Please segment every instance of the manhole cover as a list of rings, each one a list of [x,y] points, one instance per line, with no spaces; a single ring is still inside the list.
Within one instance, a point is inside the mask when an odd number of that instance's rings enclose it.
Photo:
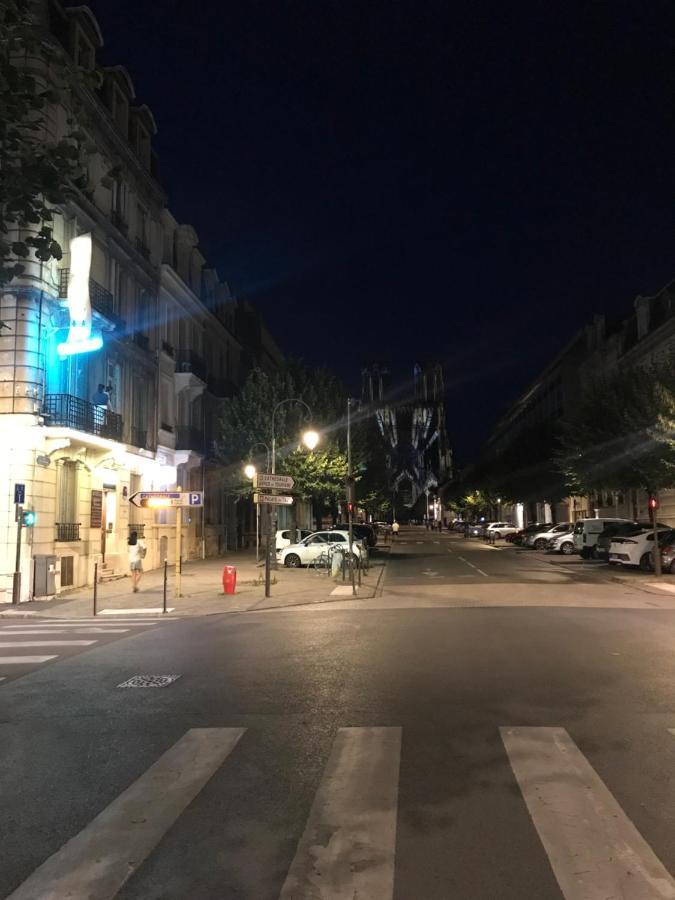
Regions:
[[[160,675],[151,675],[136,675],[124,682],[118,685],[118,688],[159,688],[168,686],[179,678],[180,674]]]

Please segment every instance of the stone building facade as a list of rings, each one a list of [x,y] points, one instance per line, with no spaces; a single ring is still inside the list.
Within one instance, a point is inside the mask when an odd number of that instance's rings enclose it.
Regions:
[[[149,548],[145,566],[154,567],[175,555],[176,511],[139,509],[129,501],[138,490],[205,490],[205,507],[183,514],[183,556],[204,556],[234,546],[236,539],[236,498],[226,498],[209,460],[219,399],[234,394],[254,364],[273,370],[284,358],[254,309],[235,298],[202,256],[194,228],[177,222],[168,210],[166,195],[157,177],[157,163],[152,144],[157,129],[150,109],[138,99],[130,76],[122,66],[99,68],[96,55],[103,42],[95,17],[86,6],[66,8],[53,1],[41,8],[49,30],[78,64],[101,72],[99,90],[80,89],[88,135],[96,149],[89,157],[89,187],[55,217],[54,235],[65,251],[61,261],[28,261],[24,272],[0,292],[0,426],[4,440],[0,461],[0,601],[10,599],[17,544],[15,486],[25,486],[24,508],[35,511],[36,525],[22,530],[20,552],[21,600],[33,597],[35,566],[55,557],[55,591],[92,583],[95,563],[105,578],[126,572],[128,532],[141,531]],[[91,350],[72,353],[73,300],[83,281],[88,293]],[[69,111],[55,106],[49,123],[50,139],[64,132]]]

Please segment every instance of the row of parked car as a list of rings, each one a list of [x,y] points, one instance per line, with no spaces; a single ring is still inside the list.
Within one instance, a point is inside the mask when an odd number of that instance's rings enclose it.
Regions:
[[[522,529],[505,522],[475,523],[469,526],[469,535],[487,538],[504,539],[524,547],[569,555],[577,552],[584,559],[604,560],[611,565],[634,566],[646,571],[654,568],[655,541],[654,528],[650,522],[615,518],[582,518],[573,523],[534,523]],[[675,574],[675,528],[662,523],[657,523],[656,532],[663,571]],[[457,531],[466,530],[466,523],[457,523],[455,527]]]

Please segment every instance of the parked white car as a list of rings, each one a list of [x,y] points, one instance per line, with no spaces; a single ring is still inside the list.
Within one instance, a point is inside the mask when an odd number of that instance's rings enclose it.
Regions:
[[[349,541],[349,532],[338,530],[315,532],[296,544],[290,545],[282,550],[277,556],[278,561],[288,568],[295,568],[307,565],[317,560],[322,554],[332,549],[341,549],[344,553],[348,553]],[[361,543],[355,540],[352,546],[352,550],[355,557],[360,559],[364,552]]]
[[[547,544],[550,539],[557,535],[571,531],[573,527],[571,523],[561,523],[548,526],[537,532],[533,532],[525,535],[523,542],[523,546],[533,548],[536,550],[543,550],[547,548]]]
[[[277,553],[291,544],[290,533],[291,535],[290,528],[276,531],[276,549]],[[314,533],[311,530],[296,528],[296,542],[300,541]]]
[[[593,554],[594,548],[600,534],[608,524],[615,523],[626,523],[632,521],[626,519],[611,517],[605,517],[603,518],[586,518],[578,519],[574,524],[574,541],[576,549],[584,559],[589,559]]]
[[[570,524],[566,532],[557,533],[550,537],[546,544],[546,550],[550,552],[558,552],[566,555],[570,555],[576,552],[573,537],[573,526]]]
[[[652,552],[654,548],[654,531],[641,531],[636,528],[636,534],[617,536],[612,539],[609,551],[609,563],[632,566],[638,566],[643,570],[648,571],[652,569]],[[673,529],[665,528],[660,528],[657,533],[662,534],[669,533]]]
[[[489,524],[485,531],[486,536],[494,535],[495,539],[501,539],[506,537],[506,535],[515,533],[520,530],[515,526],[506,522],[497,522]]]

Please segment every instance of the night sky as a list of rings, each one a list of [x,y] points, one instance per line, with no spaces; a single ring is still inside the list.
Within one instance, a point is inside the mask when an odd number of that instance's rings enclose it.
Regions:
[[[543,365],[597,311],[616,317],[628,312],[635,295],[653,293],[675,276],[675,3],[590,0],[507,3],[475,0],[470,3],[325,0],[188,3],[171,0],[89,0],[104,33],[103,62],[127,65],[141,102],[147,102],[157,118],[161,176],[177,219],[194,224],[208,258],[239,296],[248,298],[262,311],[284,351],[314,364],[326,363],[358,389],[363,364],[386,360],[402,379],[416,361],[442,359],[447,373],[449,433],[461,460],[468,460],[495,420]]]

